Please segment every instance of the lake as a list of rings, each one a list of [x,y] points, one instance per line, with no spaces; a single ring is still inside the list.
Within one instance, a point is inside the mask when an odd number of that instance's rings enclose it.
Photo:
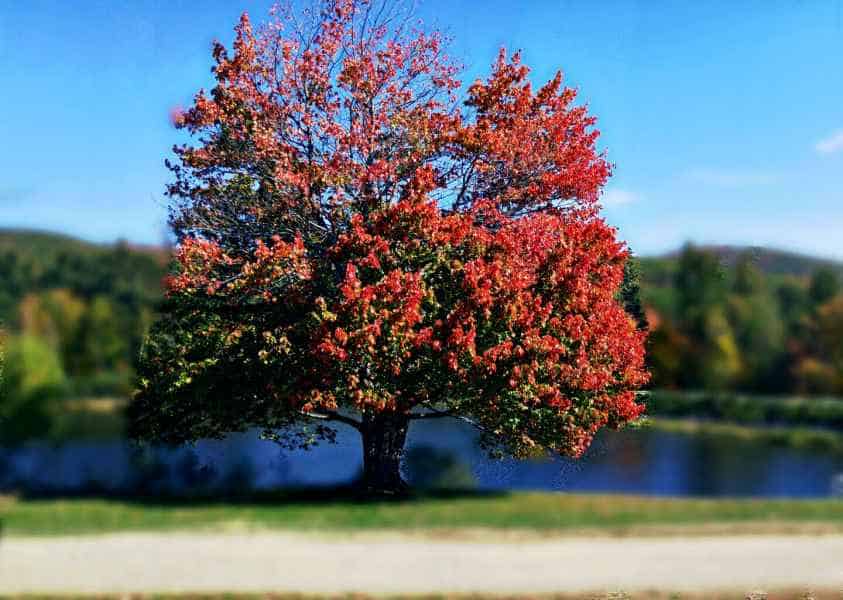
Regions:
[[[772,446],[758,442],[705,434],[674,433],[645,428],[601,433],[581,460],[543,459],[518,461],[489,459],[477,446],[475,431],[467,424],[446,419],[413,423],[409,435],[408,478],[418,481],[439,470],[453,481],[488,490],[532,490],[584,492],[607,492],[675,496],[825,497],[832,494],[843,479],[843,457],[814,451]],[[59,444],[31,443],[19,448],[0,450],[0,490],[38,493],[133,492],[265,489],[292,486],[340,484],[352,480],[361,468],[360,443],[355,431],[340,427],[336,444],[324,444],[310,451],[285,451],[252,433],[233,435],[222,441],[202,441],[190,448],[138,450],[124,441],[70,441]]]

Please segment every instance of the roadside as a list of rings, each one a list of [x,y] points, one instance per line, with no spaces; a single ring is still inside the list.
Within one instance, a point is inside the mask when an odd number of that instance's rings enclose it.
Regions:
[[[188,593],[284,591],[319,594],[359,592],[378,594],[480,593],[531,594],[593,590],[617,591],[666,590],[702,592],[707,590],[808,589],[843,589],[843,535],[809,536],[729,536],[686,538],[591,538],[573,537],[492,541],[418,538],[397,533],[310,535],[289,532],[217,533],[131,533],[67,537],[13,537],[0,540],[0,593],[85,593],[174,592]]]

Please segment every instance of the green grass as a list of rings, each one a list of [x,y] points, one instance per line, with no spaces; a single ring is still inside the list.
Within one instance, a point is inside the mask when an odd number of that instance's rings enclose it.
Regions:
[[[643,527],[735,525],[759,527],[821,524],[834,531],[843,531],[843,500],[682,499],[605,495],[577,495],[546,493],[516,493],[483,496],[475,495],[428,497],[395,501],[362,501],[347,497],[333,500],[327,495],[309,494],[274,495],[231,501],[142,501],[99,499],[5,499],[0,502],[0,520],[5,535],[48,535],[150,530],[219,529],[237,527],[319,531],[382,530],[445,530],[478,529],[560,532],[579,530],[634,531]]]

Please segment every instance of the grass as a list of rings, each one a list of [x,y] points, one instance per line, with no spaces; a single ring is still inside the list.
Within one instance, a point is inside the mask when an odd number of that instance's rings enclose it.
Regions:
[[[660,532],[677,527],[686,532],[696,530],[704,532],[729,531],[796,532],[808,526],[825,531],[843,531],[843,500],[685,499],[626,496],[541,493],[512,493],[496,495],[472,495],[431,496],[392,501],[358,500],[347,494],[312,491],[269,495],[225,501],[210,500],[31,499],[6,498],[0,501],[0,521],[4,535],[49,535],[101,533],[123,531],[154,531],[243,528],[307,531],[431,531],[480,530],[558,533],[599,530],[608,533],[639,533],[649,527]]]

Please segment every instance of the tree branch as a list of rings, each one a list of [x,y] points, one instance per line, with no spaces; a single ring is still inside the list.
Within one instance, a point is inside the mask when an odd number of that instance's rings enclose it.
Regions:
[[[333,411],[322,413],[307,412],[301,411],[301,414],[309,418],[321,420],[331,420],[343,423],[352,427],[360,431],[362,428],[362,423],[352,418]]]
[[[417,420],[430,419],[451,417],[454,418],[460,418],[447,412],[429,412],[427,413],[422,413],[410,414],[409,417],[412,420]]]
[[[465,416],[441,410],[427,404],[423,404],[423,406],[432,412],[416,414],[412,414],[408,417],[412,420],[450,417],[467,423],[480,431],[487,433],[492,433],[480,424],[473,420]]]

